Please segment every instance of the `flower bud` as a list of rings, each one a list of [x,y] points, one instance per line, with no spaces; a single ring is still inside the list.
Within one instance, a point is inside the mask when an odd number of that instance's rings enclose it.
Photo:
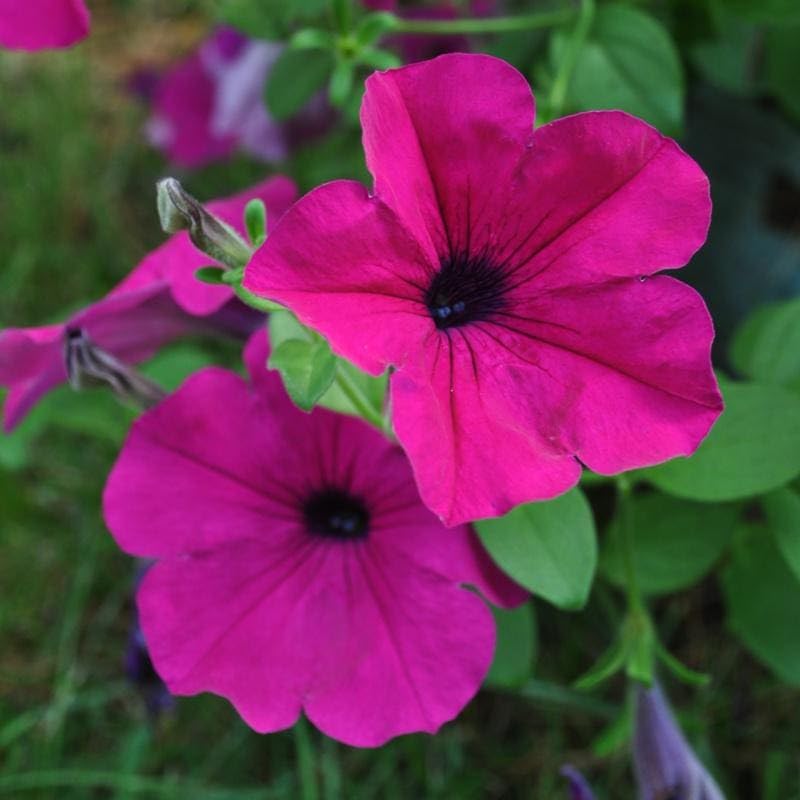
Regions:
[[[571,765],[567,764],[560,768],[560,774],[568,781],[569,787],[569,794],[570,800],[595,800],[595,797],[588,783],[579,770]]]
[[[212,214],[198,201],[184,190],[180,182],[173,178],[165,178],[157,183],[157,206],[162,229],[167,233],[175,233],[181,230],[187,230],[192,243],[200,250],[218,262],[230,268],[239,268],[246,265],[252,253],[249,247],[234,229]]]
[[[636,691],[635,726],[633,745],[633,759],[640,800],[724,800],[724,796],[714,780],[699,761],[680,730],[660,686],[656,685],[649,689],[638,684]]]

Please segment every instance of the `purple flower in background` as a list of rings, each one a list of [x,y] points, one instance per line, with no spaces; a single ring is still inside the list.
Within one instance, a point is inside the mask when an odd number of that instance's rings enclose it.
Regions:
[[[633,744],[634,770],[639,790],[639,800],[724,800],[724,796],[715,781],[699,761],[683,735],[671,711],[660,686],[655,685],[651,690],[639,685],[636,690],[635,725]]]
[[[216,160],[227,158],[237,149],[265,162],[280,161],[286,157],[297,130],[271,118],[266,109],[263,98],[269,71],[283,49],[283,44],[248,39],[231,28],[219,28],[190,55],[173,67],[152,85],[145,84],[145,92],[152,97],[152,114],[146,125],[146,138],[176,164],[185,167],[198,167]],[[309,132],[323,127],[329,111],[323,102],[312,101],[307,111]],[[140,84],[147,73],[140,73],[132,85],[137,93],[142,93]]]
[[[595,800],[595,797],[588,783],[579,770],[571,765],[563,765],[559,773],[568,781],[569,787],[569,796],[570,800]]]

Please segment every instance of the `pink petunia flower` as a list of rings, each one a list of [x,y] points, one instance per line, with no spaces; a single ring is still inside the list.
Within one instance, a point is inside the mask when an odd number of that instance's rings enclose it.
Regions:
[[[90,20],[89,12],[83,0],[0,0],[0,46],[13,49],[32,50],[69,47],[88,35]]]
[[[186,232],[179,232],[151,253],[107,296],[70,317],[65,323],[34,328],[11,328],[0,331],[0,385],[10,388],[3,408],[5,432],[12,430],[43,395],[66,381],[67,373],[64,358],[64,339],[72,332],[82,331],[98,346],[125,363],[138,363],[151,357],[163,345],[187,333],[211,330],[246,337],[259,323],[262,316],[237,301],[229,287],[202,283],[194,277],[195,271],[211,260],[192,245]],[[249,199],[260,197],[268,209],[268,224],[273,225],[296,196],[294,183],[283,177],[275,177],[229,199],[210,202],[208,209],[243,233],[243,210]]]
[[[265,162],[277,162],[287,157],[291,144],[323,128],[329,115],[325,103],[316,100],[290,125],[276,121],[268,114],[263,97],[269,72],[283,49],[282,44],[248,39],[229,27],[217,29],[198,49],[158,78],[146,92],[152,95],[152,114],[146,125],[145,133],[151,144],[163,151],[172,162],[182,167],[196,167],[228,157],[237,149]]]
[[[705,240],[711,212],[706,175],[676,144],[640,120],[618,111],[583,113],[557,120],[533,131],[534,101],[525,79],[507,63],[489,56],[453,54],[369,77],[361,114],[367,163],[376,181],[373,195],[351,180],[319,186],[293,206],[245,270],[245,287],[289,306],[302,321],[327,336],[334,350],[374,375],[392,365],[391,398],[396,434],[410,457],[424,502],[448,524],[502,514],[520,502],[547,499],[566,491],[578,481],[582,463],[604,475],[693,453],[723,408],[709,359],[713,327],[703,301],[693,289],[656,271],[684,265]]]
[[[397,735],[414,731],[434,731],[454,717],[476,692],[490,664],[494,643],[493,617],[479,596],[460,584],[475,586],[491,601],[513,606],[526,596],[491,564],[469,527],[445,529],[419,500],[408,463],[401,450],[360,420],[317,408],[308,416],[291,404],[276,373],[266,371],[267,339],[262,331],[251,339],[245,353],[251,384],[223,369],[205,368],[135,423],[104,491],[104,515],[112,534],[125,552],[158,560],[145,577],[138,596],[141,625],[156,669],[172,693],[189,695],[208,690],[228,698],[249,725],[261,733],[292,726],[302,710],[327,735],[356,746],[376,746]]]

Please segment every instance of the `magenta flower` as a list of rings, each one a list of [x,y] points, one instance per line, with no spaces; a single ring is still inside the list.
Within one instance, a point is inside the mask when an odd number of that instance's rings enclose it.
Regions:
[[[65,323],[34,328],[11,328],[0,331],[0,385],[9,388],[3,411],[5,432],[12,430],[43,395],[67,380],[64,352],[65,337],[72,331],[82,331],[92,342],[124,363],[133,364],[150,358],[163,344],[194,331],[212,330],[247,337],[262,317],[239,302],[229,287],[202,283],[193,276],[199,267],[209,264],[210,259],[193,246],[186,232],[180,232],[147,256],[109,295],[72,316]],[[260,197],[268,208],[268,223],[274,224],[295,196],[294,184],[286,178],[276,176],[234,197],[209,203],[207,208],[243,233],[243,210],[249,198]]]
[[[494,620],[479,596],[460,585],[471,584],[491,600],[508,606],[522,601],[524,594],[492,565],[468,526],[445,530],[420,501],[403,451],[361,420],[318,409],[307,416],[290,403],[277,374],[266,371],[266,335],[258,333],[244,352],[252,384],[223,369],[205,368],[134,424],[104,492],[104,517],[118,544],[128,553],[158,560],[145,577],[138,598],[141,623],[156,670],[173,693],[186,695],[208,690],[228,698],[251,727],[262,733],[291,727],[302,710],[324,733],[355,746],[374,746],[404,732],[434,731],[457,714],[477,690],[489,666],[494,644]]]
[[[0,0],[0,46],[13,49],[30,50],[38,50],[48,48],[61,48],[71,46],[88,34],[90,21],[89,12],[83,0]]]
[[[683,265],[705,240],[710,214],[709,188],[702,170],[676,144],[645,123],[622,112],[591,112],[560,119],[533,131],[534,101],[525,79],[507,63],[486,55],[453,54],[369,77],[361,113],[367,162],[376,182],[373,195],[351,180],[321,185],[293,206],[245,270],[245,287],[285,304],[329,339],[334,350],[374,375],[392,365],[391,398],[396,434],[410,457],[424,502],[448,524],[501,514],[518,503],[557,496],[578,482],[582,463],[601,474],[611,474],[694,452],[723,407],[709,359],[714,329],[703,301],[693,289],[656,271]]]
[[[146,125],[146,134],[151,144],[163,151],[172,162],[183,167],[197,167],[229,156],[237,149],[265,162],[279,161],[287,157],[291,143],[323,125],[328,115],[328,108],[317,100],[289,126],[273,119],[267,112],[264,101],[265,85],[271,68],[283,49],[282,44],[248,39],[231,28],[219,28],[195,51],[164,74],[147,93],[152,95],[152,114]]]

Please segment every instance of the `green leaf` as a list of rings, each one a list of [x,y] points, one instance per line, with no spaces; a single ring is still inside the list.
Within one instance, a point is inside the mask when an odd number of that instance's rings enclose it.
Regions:
[[[730,358],[735,368],[745,376],[763,383],[774,383],[800,390],[800,297],[789,301],[763,306],[753,313],[736,332],[731,347]]]
[[[285,387],[295,404],[305,411],[310,411],[335,378],[336,368],[336,360],[327,343],[321,339],[314,342],[309,342],[293,339],[281,343],[278,347],[273,349],[268,362],[269,368],[280,371]]]
[[[582,492],[577,488],[551,501],[526,504],[516,508],[502,518],[479,521],[476,526],[484,545],[497,563],[508,575],[531,591],[559,607],[567,609],[580,609],[587,600],[595,570],[597,558],[596,534],[592,512]]]
[[[361,46],[366,46],[371,45],[375,42],[382,36],[397,26],[397,17],[389,12],[375,12],[365,15],[360,21],[355,32],[355,40]]]
[[[780,387],[755,384],[726,382],[723,387],[725,411],[694,455],[688,458],[678,458],[661,465],[641,471],[640,475],[664,491],[684,498],[705,501],[724,501],[755,496],[782,486],[800,473],[800,396]]]
[[[165,349],[161,351],[145,365],[141,367],[142,374],[149,378],[167,391],[175,391],[188,376],[209,364],[211,360],[208,354],[201,348],[187,344],[179,344]]]
[[[287,30],[293,23],[311,20],[323,13],[327,7],[328,0],[217,0],[217,20],[235,28],[253,38],[266,39],[282,39]]]
[[[388,382],[388,371],[379,377],[374,377],[362,371],[349,362],[337,358],[337,374],[344,373],[345,377],[357,388],[358,392],[378,415],[383,413],[384,404]],[[343,390],[339,382],[335,381],[322,396],[317,404],[331,410],[356,416],[361,416],[360,411]]]
[[[800,579],[800,496],[795,492],[789,489],[781,489],[765,497],[762,502],[769,528],[775,537],[776,543],[786,562],[799,581]]]
[[[491,607],[495,619],[497,634],[497,640],[493,662],[486,679],[486,685],[506,688],[520,686],[531,676],[536,650],[536,620],[532,603],[528,602],[516,609],[508,610]]]
[[[353,87],[355,72],[354,74],[355,66],[351,60],[338,60],[331,75],[328,91],[331,104],[336,107],[340,107],[345,104]]]
[[[251,244],[255,247],[260,247],[266,239],[267,233],[267,213],[264,201],[259,198],[254,198],[249,201],[245,207],[244,215],[245,227]]]
[[[680,590],[698,581],[714,564],[728,545],[738,515],[736,506],[696,503],[682,500],[657,493],[643,495],[637,494],[631,498],[631,524],[633,528],[634,565],[639,588],[646,594],[659,594]],[[615,518],[609,526],[601,552],[600,565],[605,576],[620,588],[626,585],[623,553],[618,523]]]
[[[224,277],[226,270],[220,267],[212,266],[200,267],[195,272],[195,278],[204,283],[215,285],[224,284]]]
[[[720,0],[724,8],[751,22],[768,23],[786,23],[800,21],[800,4],[795,0]]]
[[[722,573],[722,585],[726,600],[729,627],[752,653],[771,668],[781,679],[790,684],[800,686],[800,636],[798,632],[798,610],[800,606],[800,582],[781,556],[774,539],[763,526],[751,525],[737,548],[729,565]]]
[[[684,97],[684,76],[679,54],[667,30],[654,18],[640,10],[619,4],[599,6],[587,41],[580,50],[567,92],[566,103],[572,110],[607,109],[621,109],[641,117],[657,127],[670,133],[679,132],[682,126]],[[555,72],[565,52],[567,43],[565,34],[557,34],[551,40],[551,60]]]
[[[268,108],[273,117],[278,120],[283,120],[300,110],[314,95],[324,87],[334,67],[333,55],[330,51],[315,49],[286,49],[278,58],[271,69],[265,92],[265,97]]]

